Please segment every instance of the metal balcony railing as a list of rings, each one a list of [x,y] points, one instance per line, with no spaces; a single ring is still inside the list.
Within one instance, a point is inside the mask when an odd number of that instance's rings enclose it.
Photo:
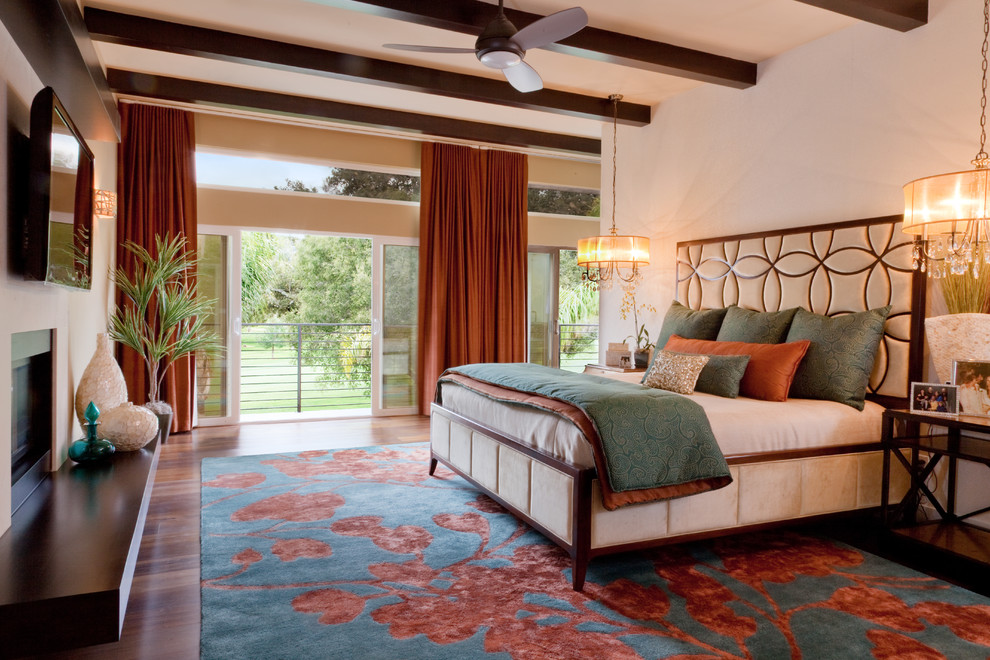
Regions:
[[[558,363],[561,369],[572,371],[583,371],[586,364],[598,362],[599,357],[598,344],[599,324],[559,324],[559,346]]]
[[[242,325],[241,348],[241,413],[249,414],[366,408],[370,406],[371,378],[371,324],[313,323],[246,323]]]
[[[324,410],[344,410],[370,407],[371,387],[371,324],[272,323],[246,323],[241,325],[241,414],[285,413]],[[598,324],[560,324],[559,363],[562,370],[581,371],[587,363],[598,361]],[[390,382],[389,375],[393,370],[407,380],[411,371],[411,336],[406,338],[403,351],[390,350],[387,336],[385,357],[386,393]]]

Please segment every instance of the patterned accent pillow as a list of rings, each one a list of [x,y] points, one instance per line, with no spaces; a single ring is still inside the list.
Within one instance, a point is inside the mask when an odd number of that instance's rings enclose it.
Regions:
[[[884,324],[891,309],[889,305],[881,308],[833,317],[823,316],[799,309],[788,332],[787,341],[806,339],[811,343],[804,361],[799,367],[791,389],[791,396],[798,398],[821,399],[836,401],[863,410],[866,391],[879,344],[883,336]]]
[[[709,356],[681,354],[661,350],[657,352],[652,365],[645,378],[643,384],[648,387],[670,391],[682,394],[692,394],[701,371],[709,361]]]
[[[685,338],[714,340],[718,335],[721,325],[726,314],[726,308],[703,310],[693,310],[674,300],[665,315],[656,343],[658,349],[664,347],[671,336],[675,334]]]
[[[781,343],[786,335],[796,312],[797,307],[775,312],[760,312],[730,305],[717,335],[717,341],[737,341],[753,343],[774,344]]]
[[[794,376],[810,342],[805,340],[779,344],[765,344],[738,342],[726,342],[686,339],[675,335],[666,343],[665,350],[706,355],[750,355],[750,360],[740,383],[739,393],[745,397],[774,401],[785,401]]]
[[[695,386],[696,391],[707,393],[728,398],[737,398],[741,382],[751,357],[747,355],[709,355],[709,361],[702,370]]]

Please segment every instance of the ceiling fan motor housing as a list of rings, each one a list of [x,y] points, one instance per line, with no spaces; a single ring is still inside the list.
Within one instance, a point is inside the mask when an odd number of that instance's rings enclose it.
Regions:
[[[475,45],[477,58],[486,66],[496,69],[504,69],[516,65],[522,61],[525,51],[518,47],[511,39],[519,30],[500,11],[499,15],[489,23],[479,36]]]

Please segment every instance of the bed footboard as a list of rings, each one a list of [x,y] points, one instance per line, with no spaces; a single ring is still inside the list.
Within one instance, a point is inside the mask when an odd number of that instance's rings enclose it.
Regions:
[[[729,460],[734,482],[722,489],[673,500],[639,504],[608,512],[602,505],[595,468],[577,468],[435,403],[432,408],[430,475],[441,462],[567,551],[572,559],[572,583],[576,591],[583,588],[588,562],[598,556],[777,526],[796,521],[809,521],[852,511],[872,509],[880,505],[882,452],[872,445],[843,448],[842,452],[813,455],[778,454]],[[906,477],[890,483],[891,499],[902,497],[909,485]]]

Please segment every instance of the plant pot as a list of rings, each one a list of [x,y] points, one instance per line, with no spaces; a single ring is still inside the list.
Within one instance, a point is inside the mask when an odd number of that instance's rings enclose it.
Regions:
[[[153,401],[145,404],[145,407],[152,411],[158,418],[160,443],[165,444],[169,438],[173,413],[171,406],[163,401]]]
[[[952,381],[954,377],[953,364],[955,360],[967,360],[990,361],[990,314],[974,313],[962,313],[925,318],[925,328],[926,338],[935,370],[935,378],[940,382]]]
[[[173,414],[171,411],[166,413],[155,413],[158,418],[159,424],[159,436],[161,444],[165,444],[169,438]]]
[[[649,367],[651,351],[649,350],[637,350],[633,352],[634,358],[634,366],[637,368],[645,368]]]

